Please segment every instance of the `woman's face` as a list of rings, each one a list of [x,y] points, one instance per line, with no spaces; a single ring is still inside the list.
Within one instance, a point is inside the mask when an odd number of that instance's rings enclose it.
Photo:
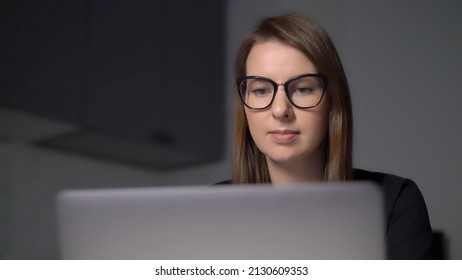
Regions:
[[[330,106],[330,100],[326,94],[318,106],[308,109],[299,109],[291,104],[284,91],[284,87],[280,84],[273,102],[269,108],[259,111],[245,108],[245,112],[252,138],[262,153],[266,155],[267,160],[276,163],[306,163],[314,159],[323,158],[325,150],[324,141],[327,131]],[[246,62],[247,76],[259,76],[268,78],[278,83],[283,83],[296,76],[303,74],[314,74],[318,73],[312,62],[299,50],[291,46],[277,42],[256,43],[251,49]]]

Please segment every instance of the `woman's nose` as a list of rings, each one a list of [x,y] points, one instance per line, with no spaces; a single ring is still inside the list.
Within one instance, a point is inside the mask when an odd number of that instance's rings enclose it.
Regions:
[[[293,109],[292,105],[288,99],[283,86],[279,84],[278,90],[274,98],[273,103],[271,106],[272,113],[275,118],[284,118],[286,119],[292,116],[293,116]]]

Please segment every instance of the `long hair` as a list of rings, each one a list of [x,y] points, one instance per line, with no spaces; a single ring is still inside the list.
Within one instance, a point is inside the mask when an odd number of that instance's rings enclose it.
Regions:
[[[351,100],[346,76],[335,46],[325,30],[315,21],[300,15],[290,14],[265,19],[243,41],[238,52],[235,63],[235,79],[246,75],[246,60],[254,44],[275,41],[289,45],[299,50],[307,56],[319,72],[328,77],[327,92],[330,96],[331,102],[326,140],[326,160],[324,170],[324,181],[344,181],[352,179],[352,138],[353,130]],[[232,181],[236,184],[259,183],[271,183],[265,155],[257,147],[250,134],[243,104],[236,93],[235,108],[235,130],[233,164],[233,174]]]

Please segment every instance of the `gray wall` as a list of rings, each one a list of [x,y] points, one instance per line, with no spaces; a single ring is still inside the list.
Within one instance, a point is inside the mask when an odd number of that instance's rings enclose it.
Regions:
[[[395,1],[380,3],[365,2],[349,9],[352,19],[348,24],[348,35],[355,39],[348,41],[346,57],[354,96],[356,128],[356,163],[361,166],[393,172],[414,179],[420,187],[426,200],[433,227],[444,231],[447,235],[451,258],[462,259],[462,208],[460,203],[462,196],[462,184],[459,174],[462,164],[462,131],[461,88],[459,83],[462,72],[462,28],[462,5],[460,1]]]
[[[230,115],[234,86],[232,72],[234,56],[240,41],[260,18],[285,12],[294,11],[315,17],[328,30],[339,50],[351,85],[355,120],[355,162],[357,167],[394,173],[411,178],[418,183],[426,199],[433,228],[444,231],[448,239],[450,258],[462,259],[462,235],[460,199],[462,195],[457,171],[462,164],[462,126],[458,124],[462,114],[456,107],[462,103],[458,75],[462,73],[462,58],[458,52],[462,47],[462,17],[462,3],[454,1],[324,1],[228,0],[227,58],[227,89],[228,115]],[[165,173],[142,170],[118,164],[33,148],[17,143],[0,143],[0,219],[9,226],[0,230],[0,252],[6,252],[2,256],[21,258],[52,258],[56,256],[52,199],[56,191],[66,186],[74,187],[144,185],[207,184],[230,177],[231,139],[230,118],[227,125],[226,159],[221,162]]]

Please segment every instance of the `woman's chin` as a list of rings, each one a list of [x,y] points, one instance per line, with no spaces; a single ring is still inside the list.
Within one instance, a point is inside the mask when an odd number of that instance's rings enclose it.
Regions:
[[[291,164],[302,161],[300,160],[302,159],[298,156],[291,155],[285,154],[281,154],[283,155],[273,155],[267,156],[267,161],[270,161],[276,164]]]

